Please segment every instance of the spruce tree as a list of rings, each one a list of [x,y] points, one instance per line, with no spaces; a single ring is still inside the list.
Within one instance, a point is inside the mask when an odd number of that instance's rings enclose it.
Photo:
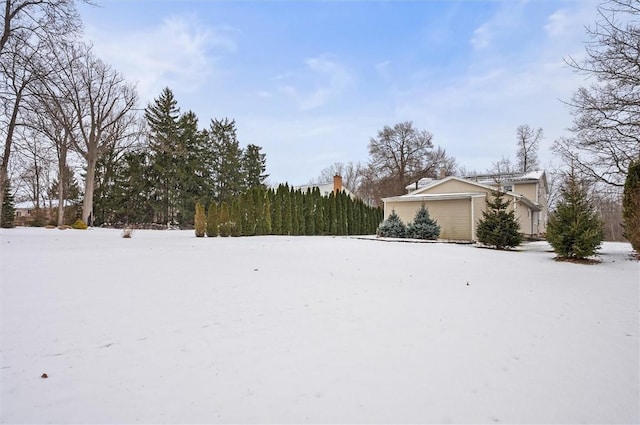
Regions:
[[[513,210],[509,210],[509,202],[504,200],[504,193],[497,191],[492,192],[493,198],[487,200],[488,209],[483,212],[483,217],[478,221],[477,232],[478,241],[486,245],[492,246],[500,250],[518,246],[522,241],[522,236],[519,231],[519,226]]]
[[[603,225],[595,209],[589,202],[586,183],[580,181],[573,170],[565,176],[565,178],[560,189],[560,199],[555,209],[550,214],[547,226],[547,240],[560,258],[575,259],[584,259],[595,254],[603,239]]]
[[[184,152],[180,145],[179,134],[179,121],[180,111],[173,93],[169,88],[164,88],[159,97],[145,109],[145,116],[149,130],[149,145],[152,180],[155,182],[154,186],[153,207],[157,218],[160,223],[172,222],[177,209],[177,197],[178,175],[177,166],[181,163]]]
[[[218,212],[218,208],[216,202],[211,202],[208,209],[207,213],[206,230],[206,235],[209,237],[214,237],[218,236],[219,231],[218,218],[219,213]]]
[[[205,235],[206,228],[205,215],[204,208],[202,204],[198,202],[195,206],[195,218],[194,216],[195,233],[196,237],[204,237]]]
[[[630,162],[630,164],[624,186],[623,203],[624,235],[630,242],[637,254],[640,255],[640,159]]]
[[[245,191],[245,180],[242,169],[242,158],[243,152],[239,145],[237,138],[235,121],[226,119],[222,120],[212,120],[208,134],[212,145],[213,157],[212,169],[215,180],[215,195],[219,201],[229,201],[234,197],[239,195]]]
[[[5,228],[11,228],[15,227],[15,206],[14,197],[11,191],[10,182],[7,181],[5,185],[3,197],[2,202],[2,210],[0,227]]]
[[[384,222],[380,224],[377,230],[377,235],[380,237],[403,238],[406,237],[406,227],[400,218],[396,213],[394,209],[389,216]]]
[[[260,152],[262,148],[259,146],[253,144],[249,144],[245,149],[242,158],[242,171],[245,181],[245,186],[247,189],[256,188],[266,188],[264,183],[269,174],[265,174],[266,168],[266,155]]]
[[[424,239],[433,240],[438,239],[440,232],[440,227],[435,220],[431,218],[427,209],[423,203],[421,208],[417,211],[413,222],[408,225],[407,232],[409,238],[418,239]]]

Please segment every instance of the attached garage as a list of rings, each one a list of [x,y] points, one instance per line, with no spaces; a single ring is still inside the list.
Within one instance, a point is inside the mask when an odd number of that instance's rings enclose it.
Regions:
[[[393,210],[406,225],[413,221],[416,213],[423,204],[428,209],[430,216],[436,220],[441,228],[440,238],[450,240],[475,241],[477,224],[487,206],[487,198],[496,189],[490,186],[452,176],[441,180],[436,180],[426,186],[405,195],[387,198],[383,198],[385,218],[389,216]],[[534,234],[532,223],[540,208],[519,193],[506,192],[511,201],[523,234]]]
[[[409,199],[405,197],[386,198],[384,203],[385,209],[385,217],[389,216],[394,210],[405,224],[412,222],[416,213],[423,204],[428,209],[430,216],[436,220],[441,228],[440,239],[475,241],[475,223],[478,219],[477,214],[483,210],[486,202],[484,194],[468,194],[442,195],[438,194],[430,195],[416,196]]]

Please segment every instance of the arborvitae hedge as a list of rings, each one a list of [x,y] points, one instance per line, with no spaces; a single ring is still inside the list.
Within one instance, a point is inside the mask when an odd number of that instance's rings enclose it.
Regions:
[[[303,191],[290,189],[288,185],[282,185],[275,189],[255,188],[223,204],[213,203],[209,206],[206,227],[206,236],[226,236],[281,235],[344,235],[375,234],[383,215],[381,209],[368,206],[358,199],[354,200],[344,193],[331,194],[327,197],[323,197],[318,189]]]
[[[207,214],[206,233],[207,237],[214,237],[218,236],[218,208],[216,203],[212,202],[209,206]]]
[[[195,233],[196,237],[205,237],[206,223],[204,208],[202,204],[198,202],[195,206],[195,214],[194,219]]]

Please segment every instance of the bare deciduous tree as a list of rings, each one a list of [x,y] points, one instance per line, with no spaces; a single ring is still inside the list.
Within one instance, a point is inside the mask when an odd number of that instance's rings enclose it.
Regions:
[[[57,51],[55,56],[62,69],[58,78],[55,82],[59,91],[66,94],[72,113],[59,115],[63,120],[64,128],[74,149],[86,161],[85,190],[82,218],[87,223],[93,215],[93,196],[95,185],[96,164],[101,156],[110,151],[128,137],[134,127],[136,131],[134,109],[137,99],[134,87],[126,82],[121,74],[94,56],[89,45],[77,44]],[[60,112],[66,107],[59,98],[52,96],[50,100],[57,103],[56,107]]]
[[[430,161],[430,153],[433,148],[432,134],[425,130],[420,130],[414,127],[412,123],[408,121],[397,124],[393,127],[386,126],[378,132],[377,137],[371,138],[369,144],[369,153],[370,157],[369,164],[370,174],[381,182],[385,182],[385,189],[381,195],[395,195],[402,194],[406,185],[412,181],[426,176],[430,173],[434,172],[437,165]]]
[[[322,184],[332,182],[333,177],[337,175],[342,177],[343,186],[353,193],[357,195],[362,178],[364,167],[359,163],[348,162],[348,163],[337,162],[323,169],[318,178],[310,180],[309,184]]]
[[[539,163],[537,155],[540,140],[543,138],[543,128],[533,129],[527,124],[518,126],[516,131],[517,135],[517,143],[518,149],[516,154],[517,156],[517,169],[521,172],[527,172],[535,170],[539,167]]]
[[[591,86],[580,88],[568,103],[574,114],[573,137],[561,139],[555,142],[554,150],[580,171],[602,183],[618,187],[623,186],[629,163],[640,156],[640,59],[640,3],[636,0],[608,0],[598,7],[599,21],[587,29],[586,57],[583,61],[570,58],[566,61],[578,72],[592,79]]]
[[[3,143],[2,156],[0,164],[0,193],[4,193],[4,188],[7,177],[14,135],[17,127],[21,124],[20,118],[30,93],[30,86],[47,71],[47,63],[40,60],[40,52],[45,42],[51,42],[75,35],[81,26],[74,0],[3,0],[0,6],[2,25],[0,32],[0,102],[2,106],[0,113],[0,134]]]

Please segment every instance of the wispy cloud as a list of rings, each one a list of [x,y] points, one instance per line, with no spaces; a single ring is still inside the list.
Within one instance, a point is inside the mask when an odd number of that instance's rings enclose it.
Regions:
[[[204,27],[195,16],[175,16],[164,19],[158,26],[141,28],[126,32],[105,32],[89,27],[86,32],[88,39],[94,43],[98,55],[110,63],[132,81],[136,82],[141,100],[145,102],[151,100],[166,86],[186,92],[194,92],[210,79],[222,74],[222,70],[217,68],[216,57],[236,50],[235,36],[237,31],[230,27],[223,26],[218,28]]]
[[[320,57],[309,58],[304,61],[305,67],[299,70],[293,71],[278,77],[279,80],[283,81],[279,88],[281,92],[293,99],[301,110],[311,110],[325,105],[342,94],[349,86],[353,80],[353,78],[345,66],[326,56],[318,56]]]

